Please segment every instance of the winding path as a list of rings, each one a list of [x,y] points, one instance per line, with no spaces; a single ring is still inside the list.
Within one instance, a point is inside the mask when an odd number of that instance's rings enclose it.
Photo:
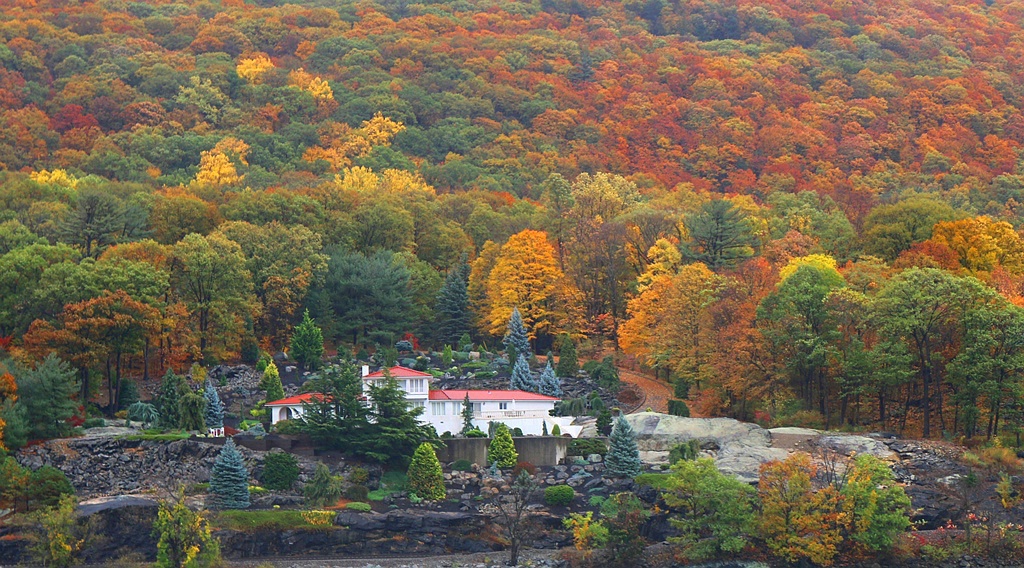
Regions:
[[[663,382],[654,379],[644,374],[619,367],[619,371],[620,381],[635,385],[646,395],[646,401],[632,412],[643,412],[649,407],[656,412],[667,413],[668,409],[668,400],[673,396],[673,391],[671,386]]]

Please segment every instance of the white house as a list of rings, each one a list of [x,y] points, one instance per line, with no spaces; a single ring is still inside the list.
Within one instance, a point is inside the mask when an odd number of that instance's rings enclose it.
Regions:
[[[577,436],[582,427],[571,425],[572,417],[555,417],[549,415],[559,398],[518,390],[430,390],[431,374],[395,365],[387,371],[405,393],[409,405],[424,408],[419,420],[433,426],[438,433],[458,433],[463,427],[462,408],[467,393],[473,408],[473,425],[481,430],[487,431],[489,422],[502,422],[511,429],[520,428],[525,435],[540,435],[546,429],[549,434],[557,423],[562,433]],[[264,404],[269,410],[272,423],[301,417],[304,404],[312,400],[314,393],[306,393]],[[370,385],[379,385],[386,380],[384,370],[371,373],[365,365],[362,370],[363,389],[367,399]]]

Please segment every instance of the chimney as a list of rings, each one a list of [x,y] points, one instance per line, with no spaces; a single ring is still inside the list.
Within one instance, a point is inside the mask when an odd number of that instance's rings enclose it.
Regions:
[[[362,368],[362,377],[366,377],[369,373],[369,365],[363,365]]]

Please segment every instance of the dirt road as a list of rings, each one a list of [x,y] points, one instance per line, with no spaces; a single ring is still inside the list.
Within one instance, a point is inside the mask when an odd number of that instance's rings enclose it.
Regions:
[[[620,381],[633,384],[646,394],[646,401],[638,408],[636,412],[643,412],[649,407],[656,412],[667,413],[668,409],[668,400],[673,396],[673,391],[671,386],[641,373],[621,368],[619,368]]]

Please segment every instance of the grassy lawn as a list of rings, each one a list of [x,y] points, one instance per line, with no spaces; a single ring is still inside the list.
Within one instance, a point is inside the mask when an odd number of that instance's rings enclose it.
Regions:
[[[235,510],[221,511],[212,516],[210,521],[213,527],[243,531],[251,531],[263,529],[274,530],[283,530],[313,528],[325,528],[310,523],[303,517],[302,511],[296,510],[275,509],[271,510]]]
[[[379,489],[369,492],[368,499],[372,501],[381,501],[390,494],[405,490],[408,482],[406,473],[398,471],[389,471],[382,476],[381,485]]]
[[[187,432],[179,431],[163,433],[159,432],[144,431],[142,434],[128,435],[122,437],[121,439],[132,441],[143,441],[147,440],[152,441],[174,441],[188,439],[191,435]]]

